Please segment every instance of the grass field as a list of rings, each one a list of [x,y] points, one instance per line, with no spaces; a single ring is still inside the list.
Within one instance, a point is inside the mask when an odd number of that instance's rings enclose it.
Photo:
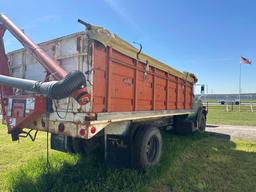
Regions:
[[[249,100],[241,100],[242,103],[256,103],[256,100],[252,99],[247,99]]]
[[[41,133],[35,143],[22,139],[19,143],[11,141],[2,125],[0,128],[0,191],[89,191],[128,191],[148,191],[152,192],[165,191],[246,191],[255,191],[256,185],[256,142],[242,141],[231,141],[227,138],[206,134],[195,134],[191,136],[180,136],[169,133],[164,134],[164,151],[160,165],[143,173],[135,170],[110,168],[106,166],[101,155],[97,154],[85,157],[50,151],[50,160],[51,168],[47,171],[45,154],[46,152],[46,137],[44,133]]]
[[[207,123],[214,124],[218,124],[237,125],[245,125],[256,126],[256,109],[255,112],[250,112],[250,107],[246,106],[241,106],[241,112],[239,112],[239,110],[238,106],[234,106],[233,110],[232,112],[230,107],[229,110],[231,111],[227,112],[226,109],[226,107],[224,106],[209,106],[208,110]]]

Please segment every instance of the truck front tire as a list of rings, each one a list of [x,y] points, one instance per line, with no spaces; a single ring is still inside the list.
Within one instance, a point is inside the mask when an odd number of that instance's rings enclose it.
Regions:
[[[148,127],[143,127],[139,129],[135,137],[134,154],[134,166],[139,169],[145,169],[149,167],[153,166],[159,163],[161,157],[162,145],[162,139],[161,134],[159,129],[155,127],[150,126]]]
[[[206,118],[204,114],[202,114],[200,118],[202,119],[198,122],[198,127],[199,131],[204,132],[206,127]]]

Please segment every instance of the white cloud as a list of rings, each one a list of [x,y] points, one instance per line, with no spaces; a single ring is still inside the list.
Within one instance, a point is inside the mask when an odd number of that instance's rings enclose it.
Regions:
[[[120,18],[134,29],[141,34],[143,34],[144,35],[142,30],[136,22],[130,17],[128,12],[125,10],[123,8],[119,2],[121,1],[113,0],[104,0],[107,5],[117,14]]]

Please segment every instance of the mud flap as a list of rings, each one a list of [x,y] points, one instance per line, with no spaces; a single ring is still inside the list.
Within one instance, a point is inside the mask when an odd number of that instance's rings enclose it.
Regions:
[[[197,126],[196,128],[194,121],[187,118],[187,116],[177,116],[175,117],[174,118],[174,129],[175,133],[182,134],[190,134],[196,131],[197,130]]]
[[[130,139],[129,136],[121,135],[107,135],[107,155],[106,160],[108,165],[112,167],[127,167],[127,168],[131,167],[132,160],[131,145]]]
[[[70,153],[72,152],[71,145],[71,140],[68,136],[56,134],[51,134],[51,149],[63,152],[70,152]]]

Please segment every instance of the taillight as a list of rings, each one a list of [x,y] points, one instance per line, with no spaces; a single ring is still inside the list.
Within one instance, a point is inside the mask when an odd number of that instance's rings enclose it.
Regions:
[[[96,127],[91,127],[90,131],[93,135],[96,131]]]
[[[81,137],[82,136],[85,136],[86,132],[86,130],[84,129],[80,129],[79,133]]]

